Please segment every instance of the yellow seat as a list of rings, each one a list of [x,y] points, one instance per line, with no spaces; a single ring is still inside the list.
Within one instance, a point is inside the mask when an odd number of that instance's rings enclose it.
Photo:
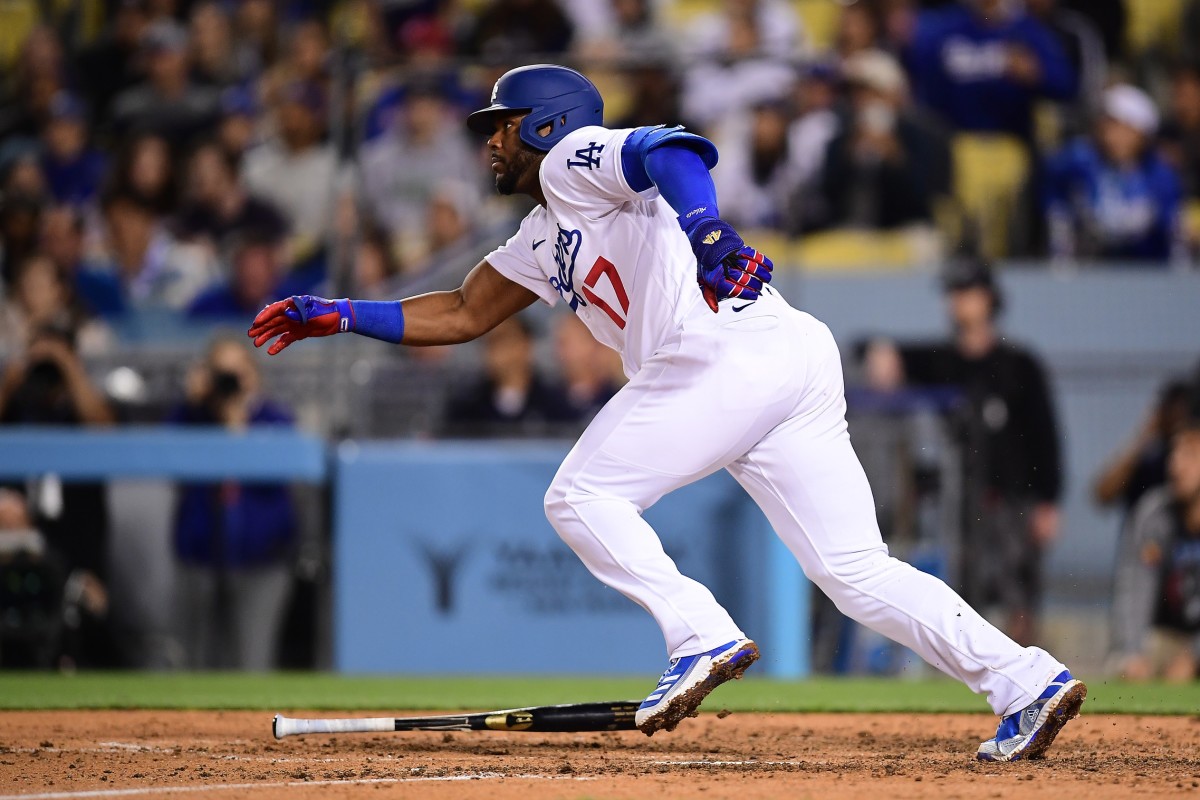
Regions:
[[[1182,214],[1183,224],[1183,228],[1188,242],[1194,246],[1200,243],[1200,199],[1192,199],[1186,203]]]
[[[813,52],[826,52],[832,49],[837,33],[843,6],[829,0],[793,0],[793,4],[801,20],[806,38]]]
[[[941,259],[941,240],[936,231],[926,226],[914,226],[894,231],[876,231],[847,229],[827,231],[805,236],[795,242],[788,254],[788,261],[807,271],[892,270],[906,270],[932,266]]]
[[[1165,48],[1173,52],[1178,49],[1182,18],[1186,0],[1133,0],[1124,4],[1127,12],[1126,35],[1127,43],[1133,53],[1141,54],[1156,48]]]
[[[29,34],[39,24],[39,10],[37,0],[0,0],[0,69],[7,70],[14,64]]]
[[[1020,193],[1028,180],[1030,167],[1028,150],[1017,138],[1005,135],[981,134],[960,134],[955,136],[952,145],[954,172],[954,194],[967,231],[976,233],[981,254],[990,259],[1007,255],[1009,239]]]

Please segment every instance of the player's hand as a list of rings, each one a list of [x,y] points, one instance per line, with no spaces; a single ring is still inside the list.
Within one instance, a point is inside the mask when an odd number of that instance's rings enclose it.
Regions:
[[[765,255],[747,245],[731,226],[716,217],[699,217],[691,222],[685,230],[697,259],[697,280],[707,303],[714,313],[718,311],[718,301],[727,298],[737,298],[751,301],[759,299],[763,284],[770,281],[773,264]]]
[[[256,317],[248,331],[248,336],[254,340],[254,346],[260,347],[275,337],[279,337],[268,349],[268,354],[275,355],[296,341],[307,338],[328,336],[353,329],[353,315],[348,299],[329,300],[311,295],[297,295],[267,305]]]

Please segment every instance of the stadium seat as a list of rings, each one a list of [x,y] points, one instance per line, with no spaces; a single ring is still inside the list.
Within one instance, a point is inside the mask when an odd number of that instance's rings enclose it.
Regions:
[[[807,271],[846,271],[859,269],[880,270],[907,270],[936,264],[941,258],[941,238],[935,230],[926,226],[913,226],[895,231],[837,230],[822,232],[802,237],[787,253],[787,263],[796,265]]]
[[[1179,42],[1180,25],[1185,5],[1185,0],[1138,0],[1125,3],[1127,15],[1126,38],[1131,51],[1136,54],[1145,53],[1153,49],[1166,47],[1167,51],[1175,51]]]
[[[17,0],[0,3],[0,68],[8,69],[14,64],[29,34],[38,25],[39,13],[38,3],[33,0]]]
[[[811,50],[815,52],[825,52],[832,49],[837,33],[842,9],[841,4],[827,0],[796,0],[794,4],[803,26],[806,40]]]
[[[1007,254],[1009,237],[1013,224],[1019,196],[1029,177],[1030,161],[1028,152],[1019,140],[1012,136],[983,134],[960,134],[954,137],[952,148],[955,175],[954,194],[968,232],[977,231],[979,248],[986,257],[997,258]]]

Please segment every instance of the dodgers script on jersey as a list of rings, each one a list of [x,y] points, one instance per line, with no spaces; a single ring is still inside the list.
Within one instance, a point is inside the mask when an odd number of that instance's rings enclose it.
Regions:
[[[526,216],[515,236],[485,259],[502,275],[527,288],[551,305],[561,301],[568,303],[598,340],[621,353],[626,374],[632,376],[703,300],[696,283],[696,260],[688,241],[677,223],[675,212],[654,187],[639,194],[627,185],[621,166],[621,147],[633,129],[612,130],[592,125],[570,133],[549,151],[541,165],[540,178],[548,207],[538,206]]]

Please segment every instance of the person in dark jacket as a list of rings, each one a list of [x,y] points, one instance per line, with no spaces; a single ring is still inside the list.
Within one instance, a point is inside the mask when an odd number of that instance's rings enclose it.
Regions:
[[[946,139],[907,107],[908,89],[903,70],[891,55],[878,50],[866,50],[847,59],[843,72],[851,89],[852,109],[842,131],[830,142],[822,170],[821,187],[832,226],[874,229],[890,229],[914,223],[932,223],[933,198],[950,190],[950,153]]]
[[[276,484],[250,484],[230,481],[217,484],[184,484],[179,489],[175,521],[175,551],[179,568],[180,633],[189,669],[228,668],[264,671],[275,666],[279,637],[292,584],[291,558],[297,535],[296,517],[288,486]],[[220,337],[210,345],[206,358],[189,376],[186,399],[170,416],[175,424],[220,426],[233,432],[252,426],[292,426],[292,414],[259,394],[260,377],[251,352],[238,341]]]
[[[907,383],[958,387],[965,399],[953,422],[963,468],[962,538],[958,590],[971,606],[999,610],[1006,618],[1005,631],[1016,641],[1029,645],[1035,637],[1041,591],[1041,558],[1043,550],[1056,538],[1059,526],[1059,499],[1062,487],[1060,441],[1050,389],[1042,366],[1035,354],[1002,338],[995,321],[1003,300],[988,266],[971,262],[952,269],[945,282],[948,309],[954,329],[953,341],[929,345],[897,345],[877,340],[867,352],[867,359],[899,356]]]
[[[573,411],[562,389],[539,373],[534,361],[533,333],[527,321],[519,317],[511,317],[484,336],[484,374],[449,398],[445,419],[446,435],[465,438],[543,436],[562,431],[560,427],[579,420],[578,413]]]

